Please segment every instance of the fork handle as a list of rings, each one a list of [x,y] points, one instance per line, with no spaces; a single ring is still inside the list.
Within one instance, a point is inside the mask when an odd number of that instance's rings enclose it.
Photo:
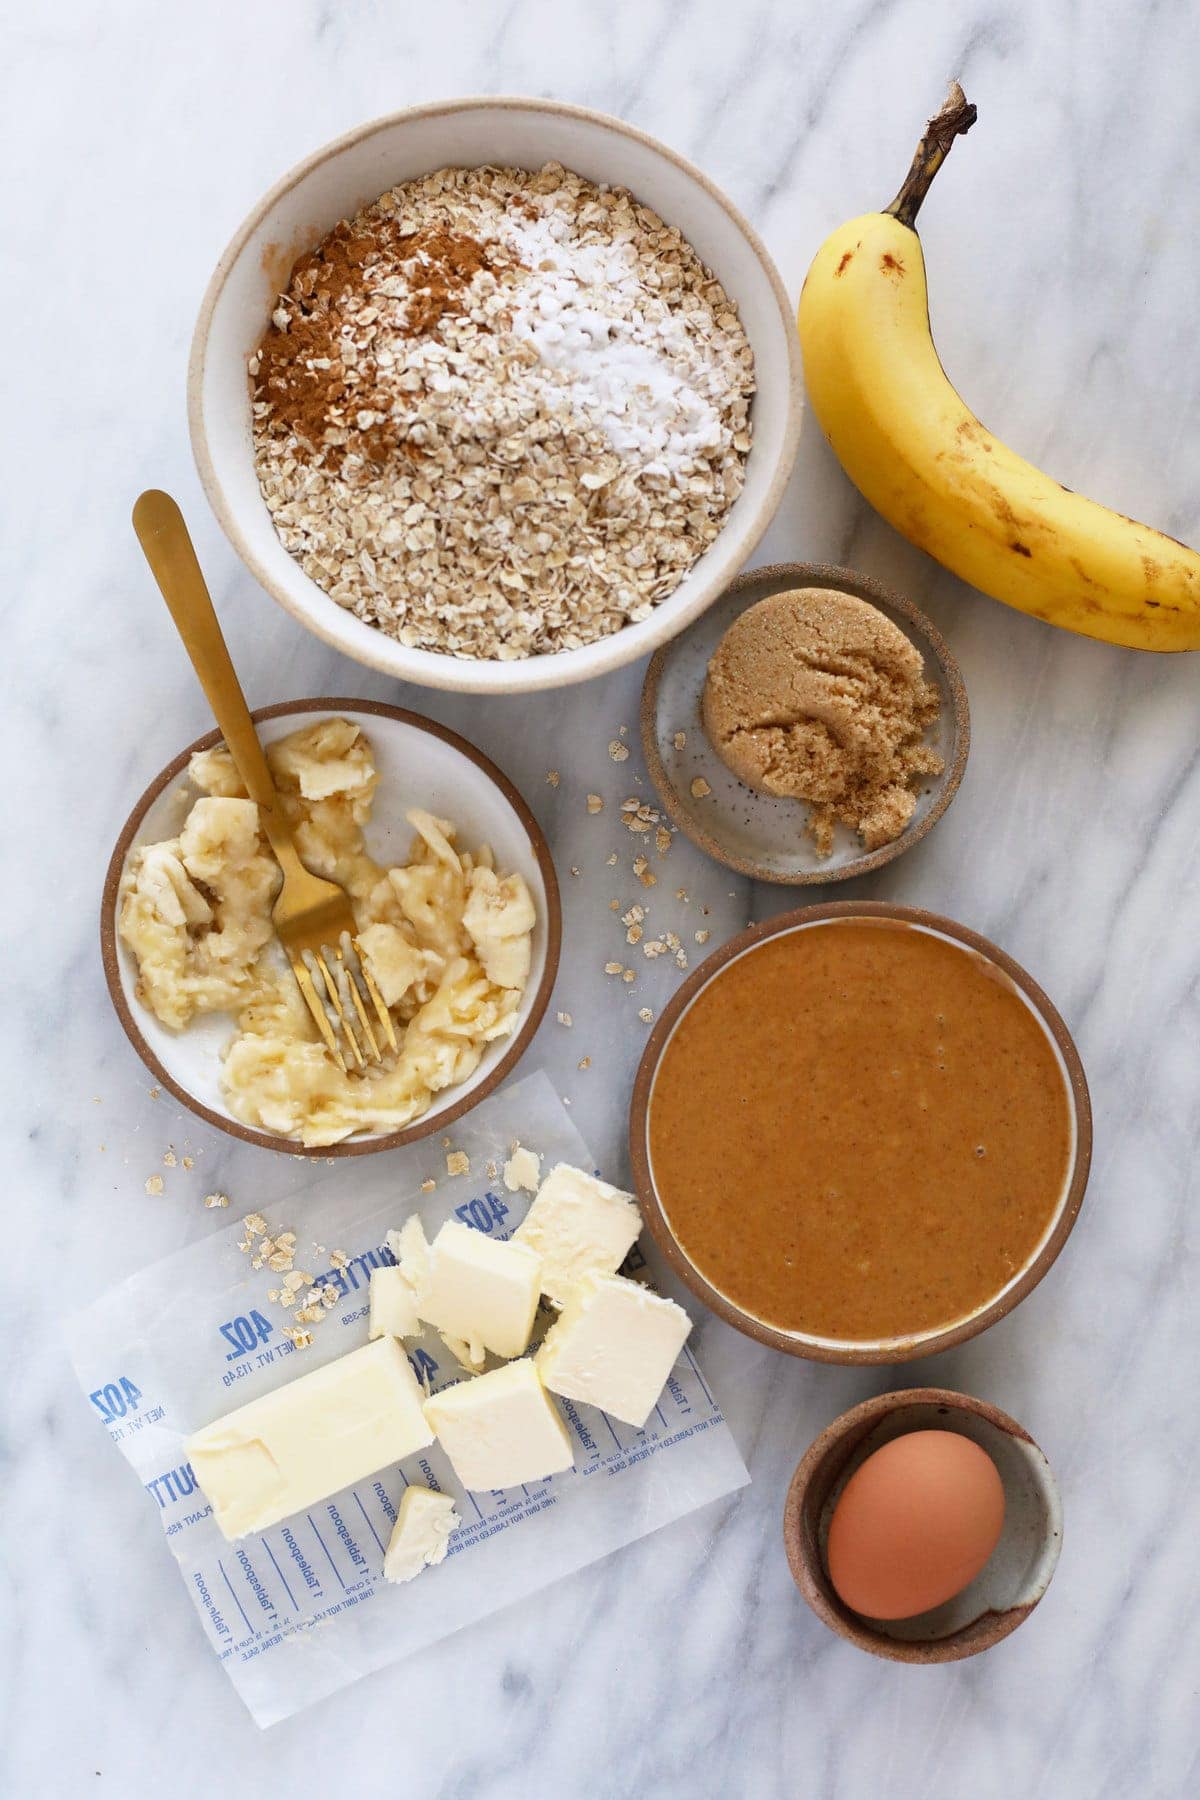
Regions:
[[[278,795],[181,511],[175,501],[163,491],[150,490],[139,496],[132,513],[134,530],[202,686],[246,790],[259,807],[264,830],[278,859],[288,867],[297,860],[289,827],[280,807]]]

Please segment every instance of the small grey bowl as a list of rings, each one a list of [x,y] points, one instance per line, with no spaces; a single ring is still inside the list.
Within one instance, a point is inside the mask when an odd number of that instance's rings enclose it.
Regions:
[[[915,1663],[948,1662],[979,1654],[1016,1630],[1042,1598],[1054,1573],[1062,1543],[1062,1507],[1056,1480],[1042,1451],[1017,1422],[991,1404],[951,1390],[919,1388],[879,1395],[839,1416],[815,1441],[800,1462],[790,1485],[784,1513],[784,1541],[791,1573],[805,1600],[826,1625],[862,1649],[886,1659]],[[831,1515],[849,1479],[870,1454],[899,1435],[926,1429],[953,1430],[974,1440],[993,1458],[1006,1494],[1002,1538],[985,1567],[970,1585],[946,1604],[910,1619],[872,1621],[848,1609],[836,1595],[826,1571],[825,1552]]]
[[[644,681],[641,705],[641,735],[648,769],[669,818],[708,855],[745,876],[782,885],[817,885],[863,875],[887,864],[920,840],[946,811],[962,779],[970,743],[969,708],[959,667],[936,627],[914,604],[870,577],[828,564],[787,563],[751,570],[738,577],[708,610],[653,655]],[[941,713],[925,739],[944,757],[943,773],[922,778],[914,817],[898,840],[866,852],[855,834],[839,824],[830,856],[821,857],[805,827],[808,808],[800,801],[753,792],[728,769],[706,737],[701,718],[701,700],[708,662],[733,619],[768,595],[806,586],[846,592],[875,606],[898,626],[923,655],[926,676],[937,685],[941,698]],[[698,777],[712,790],[701,798],[690,792]],[[682,731],[686,743],[677,748],[675,739]]]

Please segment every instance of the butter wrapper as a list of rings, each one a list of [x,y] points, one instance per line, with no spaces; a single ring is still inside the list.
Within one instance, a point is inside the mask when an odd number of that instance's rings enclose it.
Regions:
[[[585,1405],[559,1401],[576,1452],[573,1470],[505,1492],[465,1492],[437,1444],[264,1531],[230,1544],[221,1536],[183,1450],[193,1431],[263,1393],[366,1342],[370,1272],[393,1261],[385,1235],[416,1210],[430,1236],[450,1217],[499,1240],[512,1236],[532,1197],[508,1193],[499,1174],[515,1140],[543,1155],[543,1172],[560,1161],[591,1169],[592,1160],[546,1074],[508,1086],[451,1128],[454,1147],[469,1158],[469,1174],[450,1177],[436,1136],[397,1152],[356,1162],[349,1182],[341,1166],[317,1169],[287,1202],[266,1209],[269,1230],[296,1232],[295,1266],[338,1295],[302,1350],[283,1334],[292,1319],[267,1295],[281,1286],[281,1273],[251,1268],[241,1221],[130,1277],[93,1303],[68,1326],[72,1359],[89,1406],[140,1479],[210,1643],[259,1726],[275,1724],[376,1669],[389,1665],[741,1487],[750,1479],[716,1400],[688,1343],[644,1429],[633,1428]],[[404,1489],[411,1483],[451,1494],[461,1519],[444,1562],[401,1587],[383,1580],[384,1552]],[[405,1344],[414,1370],[432,1393],[464,1376],[435,1332]],[[696,1310],[642,1239],[625,1268],[635,1275],[648,1257],[653,1285]]]

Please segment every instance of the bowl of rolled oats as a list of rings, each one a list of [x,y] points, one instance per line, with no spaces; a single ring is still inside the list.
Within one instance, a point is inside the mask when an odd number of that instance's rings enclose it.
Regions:
[[[671,151],[621,121],[557,102],[488,98],[420,106],[361,127],[297,166],[250,214],[220,261],[200,310],[189,370],[189,421],[198,470],[221,525],[253,576],[296,620],[357,661],[403,680],[458,691],[515,692],[569,685],[643,656],[700,614],[744,564],[777,508],[795,452],[800,422],[800,364],[788,295],[758,236],[710,181]]]

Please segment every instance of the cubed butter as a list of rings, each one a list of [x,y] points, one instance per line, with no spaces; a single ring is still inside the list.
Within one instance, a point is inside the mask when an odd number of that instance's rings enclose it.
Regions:
[[[656,1294],[640,1284],[616,1275],[590,1276],[569,1294],[559,1318],[548,1332],[535,1360],[543,1384],[555,1394],[594,1406],[631,1425],[643,1427],[692,1328],[688,1314],[673,1301]]]
[[[441,1563],[446,1557],[450,1535],[462,1524],[452,1498],[423,1486],[407,1486],[401,1499],[398,1515],[385,1554],[383,1569],[385,1579],[394,1582],[406,1582],[414,1578],[425,1568]]]
[[[385,1336],[400,1338],[416,1336],[421,1332],[414,1291],[399,1267],[389,1266],[372,1270],[369,1291],[369,1323],[368,1336],[372,1340]]]
[[[429,1247],[419,1214],[412,1213],[399,1230],[388,1230],[386,1242],[407,1282],[415,1289],[421,1286],[428,1274]]]
[[[533,1249],[520,1243],[493,1241],[479,1231],[452,1220],[444,1224],[429,1247],[427,1271],[415,1294],[419,1318],[446,1334],[506,1358],[520,1357],[527,1348],[540,1293],[541,1261]]]
[[[513,1239],[535,1251],[542,1258],[542,1291],[558,1305],[564,1304],[571,1290],[589,1275],[615,1273],[639,1235],[643,1224],[635,1199],[629,1194],[570,1165],[557,1164],[546,1177]]]
[[[382,1468],[399,1461],[433,1442],[433,1431],[421,1410],[424,1396],[400,1343],[387,1335],[262,1396],[198,1431],[185,1445],[185,1454],[227,1540],[266,1528],[325,1499]]]
[[[442,1342],[449,1353],[461,1367],[470,1373],[477,1374],[483,1370],[487,1354],[479,1341],[469,1342],[447,1333],[439,1333]]]
[[[561,1416],[543,1387],[532,1360],[524,1358],[458,1384],[428,1399],[424,1413],[464,1488],[484,1491],[508,1488],[544,1478],[574,1466],[573,1444]]]

